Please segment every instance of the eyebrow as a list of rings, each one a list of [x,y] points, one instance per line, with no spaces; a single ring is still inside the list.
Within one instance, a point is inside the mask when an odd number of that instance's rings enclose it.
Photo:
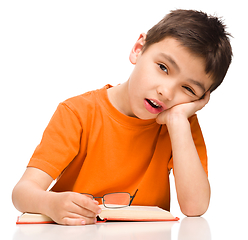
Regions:
[[[159,55],[164,58],[168,60],[174,67],[178,72],[180,72],[180,68],[179,67],[172,57],[164,53],[160,53]],[[203,92],[204,94],[206,91],[206,90],[204,86],[201,82],[191,79],[189,79],[189,83],[190,82],[195,85],[199,87]]]
[[[167,55],[164,53],[160,53],[159,55],[169,61],[174,67],[174,69],[175,67],[177,71],[180,72],[180,69],[176,62],[172,59],[174,58],[172,58],[168,55]]]
[[[195,85],[202,89],[203,93],[207,92],[206,91],[206,90],[203,84],[195,80],[191,79],[189,79],[190,82]]]

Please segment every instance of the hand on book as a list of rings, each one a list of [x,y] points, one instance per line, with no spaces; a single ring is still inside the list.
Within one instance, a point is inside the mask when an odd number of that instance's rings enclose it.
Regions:
[[[101,212],[101,208],[98,206],[98,202],[89,198],[78,193],[72,192],[64,192],[60,193],[54,193],[51,199],[47,215],[53,219],[57,223],[65,225],[79,225],[92,224],[96,222],[96,216]]]

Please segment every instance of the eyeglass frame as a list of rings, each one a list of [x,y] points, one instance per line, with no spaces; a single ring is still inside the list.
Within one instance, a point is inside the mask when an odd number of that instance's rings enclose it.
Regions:
[[[104,206],[105,207],[111,209],[115,209],[127,207],[131,205],[133,201],[133,200],[136,195],[138,191],[138,189],[137,189],[132,197],[131,194],[127,192],[116,192],[104,194],[102,197],[95,197],[91,194],[87,193],[80,193],[83,194],[92,196],[93,199],[102,199],[102,203]],[[116,207],[110,207],[105,205],[104,196],[112,194],[116,194],[117,193],[125,193],[129,194],[130,198],[130,201],[128,205],[124,206]]]

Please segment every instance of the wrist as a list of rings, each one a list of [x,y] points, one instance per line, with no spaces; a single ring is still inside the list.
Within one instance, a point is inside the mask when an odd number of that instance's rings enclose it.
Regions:
[[[57,193],[48,191],[44,191],[46,192],[43,192],[41,202],[40,200],[40,205],[41,213],[50,217],[52,214],[52,213],[54,206],[54,198],[56,197]]]
[[[174,114],[176,115],[171,115],[169,119],[167,120],[166,124],[169,131],[172,130],[176,130],[181,129],[186,127],[186,128],[190,126],[189,120],[183,115],[179,114]]]
[[[174,117],[176,118],[172,119],[171,120],[167,126],[168,132],[171,140],[172,146],[174,150],[175,144],[179,144],[178,143],[180,139],[180,143],[183,139],[187,139],[187,141],[192,138],[190,124],[187,118]]]

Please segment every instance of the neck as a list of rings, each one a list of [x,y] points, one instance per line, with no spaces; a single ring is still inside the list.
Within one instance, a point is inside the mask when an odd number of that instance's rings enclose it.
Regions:
[[[108,89],[107,91],[109,100],[111,103],[117,110],[125,115],[133,117],[135,117],[131,109],[130,104],[128,89],[128,87],[129,81],[127,81],[122,84],[118,85]]]

